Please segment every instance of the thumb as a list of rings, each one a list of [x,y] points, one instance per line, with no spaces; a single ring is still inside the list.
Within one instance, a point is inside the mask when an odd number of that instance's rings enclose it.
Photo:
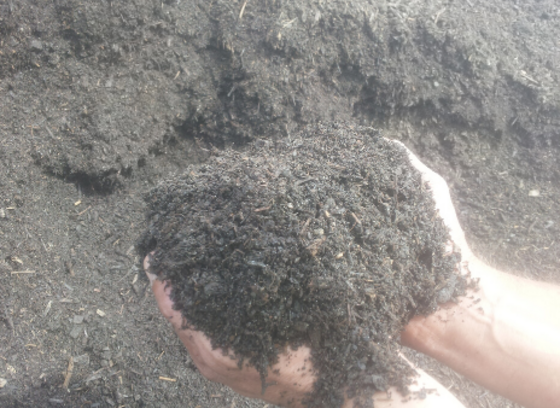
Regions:
[[[444,178],[429,168],[413,153],[400,141],[391,140],[396,144],[404,148],[412,165],[420,172],[422,178],[422,182],[428,186],[431,191],[435,204],[436,209],[444,223],[450,231],[451,239],[455,245],[461,249],[462,258],[466,259],[470,258],[472,254],[466,240],[464,232],[460,225],[451,197],[448,185]]]
[[[151,253],[145,257],[143,264],[145,272],[149,280],[157,303],[160,311],[173,326],[176,331],[183,329],[183,318],[180,311],[175,310],[173,307],[173,302],[170,296],[172,288],[168,282],[159,280],[156,275],[150,268]]]

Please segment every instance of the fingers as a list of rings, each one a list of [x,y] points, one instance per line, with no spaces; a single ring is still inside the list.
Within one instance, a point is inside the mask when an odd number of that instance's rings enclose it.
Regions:
[[[150,282],[151,283],[153,283],[155,279],[156,281],[157,276],[151,271],[150,267],[150,263],[152,256],[153,253],[150,253],[144,258],[143,263],[143,267],[146,274]]]
[[[409,386],[410,394],[406,396],[402,396],[396,388],[392,387],[386,392],[375,393],[373,398],[376,408],[465,408],[465,406],[460,402],[441,384],[422,370],[416,369],[418,375],[415,379],[415,383]]]
[[[145,257],[144,266],[152,287],[160,311],[172,325],[180,339],[187,348],[192,359],[203,376],[210,380],[227,385],[240,394],[253,398],[259,398],[271,403],[296,408],[302,407],[301,401],[313,388],[316,377],[311,361],[311,350],[307,347],[299,347],[296,351],[289,348],[279,355],[277,363],[269,368],[266,380],[267,386],[263,395],[260,375],[256,369],[247,365],[239,369],[236,358],[231,354],[227,354],[213,348],[209,339],[201,332],[188,328],[181,312],[173,309],[173,303],[170,297],[171,286],[157,279],[156,275],[150,272],[149,257]],[[421,370],[417,370],[418,376],[410,387],[411,394],[405,398],[394,387],[385,392],[381,392],[374,395],[375,406],[379,408],[464,408],[443,386]],[[351,401],[347,401],[346,407],[353,406]]]
[[[187,323],[180,311],[174,310],[172,301],[170,297],[171,288],[167,283],[156,279],[152,283],[152,289],[161,313],[172,325],[179,338],[187,349],[193,361],[203,376],[212,381],[225,383],[225,379],[220,370],[235,368],[235,363],[229,358],[225,358],[220,351],[213,350],[210,340],[201,332],[187,328]]]
[[[374,406],[377,408],[465,408],[465,406],[460,402],[441,384],[422,370],[414,366],[404,355],[400,354],[400,357],[415,370],[416,374],[408,388],[409,394],[405,396],[398,391],[396,387],[390,387],[387,391],[381,392],[376,392],[373,396]],[[345,401],[343,408],[354,408],[355,399]]]
[[[209,340],[200,332],[188,329],[186,322],[180,311],[175,310],[170,296],[171,292],[171,286],[157,279],[157,275],[150,270],[150,254],[144,258],[144,269],[151,283],[152,289],[159,309],[162,314],[172,325],[180,339],[186,347],[194,362],[205,377],[216,380],[215,372],[209,369],[206,356],[213,350]]]
[[[228,386],[238,393],[253,398],[259,398],[275,404],[289,406],[294,408],[301,407],[300,401],[304,398],[305,394],[311,391],[315,380],[315,376],[310,361],[311,353],[309,348],[301,347],[296,350],[288,349],[278,356],[278,361],[274,366],[269,368],[266,381],[268,385],[264,394],[262,392],[262,385],[259,372],[253,367],[246,365],[239,369],[235,356],[231,353],[225,353],[221,350],[213,348],[210,340],[202,332],[188,328],[187,323],[180,311],[174,310],[172,301],[170,297],[171,291],[170,285],[157,279],[157,276],[150,271],[149,256],[144,259],[144,268],[151,283],[153,292],[159,308],[161,312],[174,328],[178,336],[187,349],[193,361],[202,375],[212,381],[221,383]]]
[[[151,282],[154,295],[160,311],[165,318],[171,323],[176,333],[181,341],[187,349],[191,358],[198,369],[203,376],[211,381],[218,382],[228,385],[231,385],[229,378],[233,369],[239,371],[235,360],[231,356],[223,354],[221,350],[215,350],[212,346],[211,342],[202,332],[188,328],[188,324],[180,311],[173,309],[173,303],[170,297],[171,287],[167,282],[163,282],[156,279],[156,275],[149,273],[145,263],[145,270]],[[247,390],[242,389],[237,392],[242,393]],[[258,372],[255,376],[258,382]]]
[[[183,326],[183,318],[180,312],[173,309],[173,303],[170,298],[171,287],[164,282],[157,279],[157,275],[150,270],[150,260],[152,254],[148,254],[144,259],[143,266],[151,285],[160,311],[173,326],[177,330]]]
[[[408,363],[416,371],[417,375],[414,379],[413,383],[409,387],[410,392],[407,396],[403,396],[393,387],[386,392],[381,392],[374,394],[375,408],[465,408],[463,404],[461,403],[441,384],[422,370],[414,366],[403,354],[399,356]]]
[[[392,142],[404,148],[409,158],[410,162],[421,174],[422,180],[431,190],[435,203],[436,208],[445,225],[449,228],[452,242],[461,249],[463,259],[470,258],[471,252],[466,241],[463,229],[461,227],[451,198],[449,188],[445,180],[441,176],[430,169],[413,153],[400,141],[392,140]]]
[[[248,397],[265,399],[276,404],[281,403],[286,400],[286,395],[298,396],[302,398],[304,394],[312,389],[314,377],[311,372],[310,355],[310,349],[302,347],[296,351],[289,350],[279,356],[278,363],[268,372],[267,383],[271,384],[263,395],[260,375],[254,367],[245,366],[240,370],[237,364],[237,359],[232,353],[224,354],[222,350],[212,348],[211,342],[202,332],[185,328],[185,321],[181,313],[173,309],[173,304],[169,296],[171,288],[163,282],[156,279],[152,284],[152,289],[161,312],[173,326],[182,343],[186,346],[193,361],[203,376],[212,381],[227,385],[237,392]]]

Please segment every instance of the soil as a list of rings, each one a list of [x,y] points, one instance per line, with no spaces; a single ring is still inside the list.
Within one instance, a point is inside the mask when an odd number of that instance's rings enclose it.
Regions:
[[[0,379],[1,406],[65,406],[262,407],[266,404],[241,398],[223,387],[204,381],[158,311],[147,289],[133,246],[145,228],[143,195],[161,181],[207,159],[213,148],[243,151],[251,140],[287,141],[304,127],[318,122],[345,121],[380,129],[385,136],[401,140],[448,181],[467,239],[477,254],[500,268],[530,278],[560,283],[560,150],[559,119],[560,12],[554,0],[443,1],[401,2],[356,0],[352,1],[162,1],[99,2],[18,0],[0,3]],[[516,406],[421,356],[412,356],[470,408]]]
[[[435,312],[438,302],[452,301],[464,292],[465,283],[456,270],[461,254],[445,254],[449,231],[438,216],[430,192],[422,187],[420,174],[409,163],[405,150],[382,138],[375,129],[337,124],[310,126],[290,139],[274,143],[259,139],[241,153],[230,151],[220,153],[203,164],[188,167],[183,175],[164,182],[148,194],[148,229],[141,241],[141,259],[150,253],[152,270],[172,286],[171,297],[190,325],[208,335],[214,347],[234,351],[241,367],[244,360],[258,369],[265,387],[268,367],[276,362],[278,353],[287,347],[305,345],[312,349],[311,361],[317,379],[313,393],[308,398],[310,407],[340,407],[344,400],[344,390],[365,400],[375,392],[394,386],[405,390],[410,370],[398,355],[398,334],[413,315]]]

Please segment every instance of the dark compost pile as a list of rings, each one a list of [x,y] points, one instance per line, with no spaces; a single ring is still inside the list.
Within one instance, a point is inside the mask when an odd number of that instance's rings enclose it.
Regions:
[[[310,127],[290,140],[255,142],[247,152],[221,152],[202,165],[192,166],[182,175],[159,185],[149,193],[149,228],[139,244],[143,254],[154,249],[153,270],[160,271],[159,278],[170,282],[175,306],[195,328],[207,333],[215,347],[233,350],[240,359],[249,361],[263,374],[287,344],[310,346],[317,379],[308,406],[339,407],[343,399],[343,388],[351,395],[368,396],[391,385],[406,388],[406,374],[410,371],[397,356],[399,332],[412,315],[434,312],[438,302],[445,302],[460,294],[464,285],[454,270],[459,254],[444,254],[448,231],[437,215],[429,191],[421,187],[420,176],[409,164],[405,152],[370,128],[355,128],[335,124]]]

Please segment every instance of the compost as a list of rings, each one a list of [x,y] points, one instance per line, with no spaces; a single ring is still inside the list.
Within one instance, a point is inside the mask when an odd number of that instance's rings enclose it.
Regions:
[[[422,187],[419,173],[411,167],[403,150],[371,128],[357,128],[342,124],[312,126],[289,140],[256,142],[245,152],[221,152],[202,165],[189,167],[184,174],[162,183],[147,195],[149,227],[140,244],[143,255],[153,250],[152,269],[172,286],[171,297],[190,325],[208,335],[216,348],[234,351],[241,365],[244,359],[258,369],[265,384],[267,370],[286,346],[308,345],[312,350],[312,362],[317,378],[313,393],[307,402],[309,407],[339,407],[343,401],[343,389],[351,396],[367,397],[390,386],[406,389],[409,368],[399,360],[397,340],[401,329],[413,315],[433,312],[439,303],[451,300],[465,288],[456,270],[460,255],[445,253],[448,232],[435,210],[429,191]]]

